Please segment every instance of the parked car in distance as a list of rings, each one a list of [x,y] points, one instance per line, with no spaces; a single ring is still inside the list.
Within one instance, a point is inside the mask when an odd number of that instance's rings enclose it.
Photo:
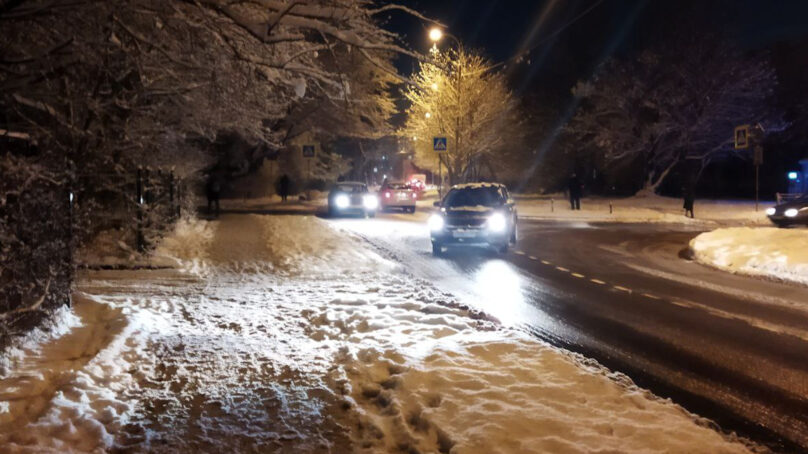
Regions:
[[[366,184],[359,182],[339,182],[330,190],[328,198],[328,212],[330,217],[350,215],[359,215],[367,217],[374,217],[379,205],[378,197],[374,194],[370,193]]]
[[[400,209],[406,212],[414,213],[416,209],[417,194],[407,183],[394,183],[388,182],[381,187],[379,193],[379,197],[381,209],[385,211],[391,209]]]
[[[410,177],[408,185],[417,193],[422,192],[426,189],[425,181],[426,183],[426,175],[422,174],[415,174]]]
[[[453,186],[447,193],[443,200],[434,204],[441,209],[429,218],[428,222],[431,238],[433,255],[441,255],[445,246],[493,246],[499,253],[505,253],[517,240],[517,213],[515,205],[504,185],[496,183],[474,183]]]
[[[796,225],[808,225],[808,194],[804,194],[799,197],[789,201],[785,201],[773,207],[768,208],[766,211],[767,216],[773,223],[779,227],[786,227]]]

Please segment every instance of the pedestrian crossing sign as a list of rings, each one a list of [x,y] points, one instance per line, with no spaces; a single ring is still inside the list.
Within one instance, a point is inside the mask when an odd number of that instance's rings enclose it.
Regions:
[[[447,151],[447,138],[445,137],[434,137],[433,140],[433,150],[437,152],[443,152]]]

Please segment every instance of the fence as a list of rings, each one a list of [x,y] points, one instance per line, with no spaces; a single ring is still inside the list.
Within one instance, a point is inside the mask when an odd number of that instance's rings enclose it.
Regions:
[[[100,232],[106,230],[118,230],[127,233],[120,238],[132,249],[142,253],[147,251],[162,235],[166,228],[174,223],[181,215],[185,183],[170,170],[156,169],[146,167],[123,173],[93,173],[80,175],[78,187],[82,189],[77,195],[77,205],[88,225],[82,229],[84,236],[82,242],[89,241]]]

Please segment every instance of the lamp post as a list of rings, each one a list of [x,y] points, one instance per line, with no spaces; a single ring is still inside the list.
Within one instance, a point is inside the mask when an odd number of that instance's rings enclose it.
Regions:
[[[429,37],[436,47],[439,41],[447,37],[455,42],[459,54],[463,54],[463,46],[459,39],[453,35],[445,32],[437,26],[429,30]],[[462,67],[458,62],[456,65],[455,77],[454,77],[456,85],[455,89],[458,96],[458,103],[460,102],[461,94],[462,72]],[[460,118],[459,106],[456,113],[455,142],[455,150],[456,156],[459,156],[459,140]],[[439,154],[439,197],[442,197],[442,162],[443,158]],[[432,89],[437,90],[436,84],[433,84]]]

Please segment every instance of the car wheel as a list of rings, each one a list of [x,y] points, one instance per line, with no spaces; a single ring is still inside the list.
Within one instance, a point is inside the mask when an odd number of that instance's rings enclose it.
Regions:
[[[440,243],[434,242],[432,244],[432,252],[433,256],[441,256],[442,254],[442,247]]]

